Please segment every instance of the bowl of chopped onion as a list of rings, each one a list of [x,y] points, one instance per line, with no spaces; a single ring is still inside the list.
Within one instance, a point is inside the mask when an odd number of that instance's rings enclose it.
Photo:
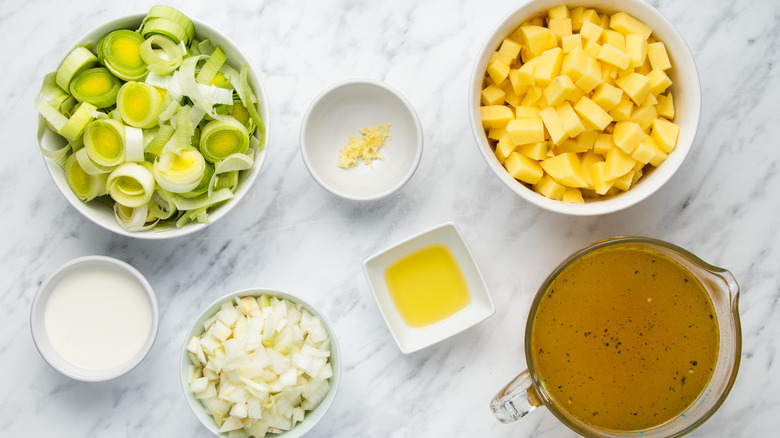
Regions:
[[[48,171],[63,196],[83,215],[96,224],[117,234],[146,239],[179,237],[201,230],[225,216],[248,192],[259,174],[266,157],[269,108],[266,96],[258,76],[236,44],[214,28],[195,20],[168,6],[153,6],[147,14],[128,15],[102,24],[81,37],[58,64],[58,68],[44,77],[41,89],[34,102],[40,114],[37,137]]]
[[[333,329],[323,314],[310,304],[291,294],[267,289],[247,289],[230,293],[213,302],[196,320],[186,337],[181,359],[181,383],[189,406],[203,425],[216,435],[225,437],[235,435],[261,437],[270,434],[287,438],[298,437],[312,429],[326,413],[336,394],[340,376],[340,353]]]

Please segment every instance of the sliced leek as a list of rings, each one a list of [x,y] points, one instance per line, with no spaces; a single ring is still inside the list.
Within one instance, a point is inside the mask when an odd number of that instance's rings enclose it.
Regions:
[[[155,180],[153,175],[144,166],[134,163],[124,163],[112,171],[107,180],[107,185],[108,193],[117,203],[127,207],[134,208],[140,207],[146,205],[151,198],[155,187]]]
[[[76,196],[82,201],[87,202],[106,193],[107,181],[107,174],[90,175],[83,171],[78,162],[74,153],[66,160],[64,168],[65,178],[68,185]]]
[[[117,203],[114,206],[114,210],[115,218],[121,227],[127,231],[140,231],[150,229],[156,225],[157,221],[155,219],[153,223],[146,225],[146,223],[149,218],[149,210],[148,206],[144,205],[140,207],[133,208]]]
[[[157,5],[152,7],[143,20],[140,31],[145,36],[148,34],[158,34],[165,35],[173,39],[177,43],[182,42],[186,45],[194,38],[194,26],[191,20],[187,16],[176,9],[169,6],[161,5]]]
[[[139,33],[125,29],[121,29],[112,32],[102,38],[97,45],[97,55],[99,60],[116,76],[125,81],[135,81],[143,79],[148,73],[147,66],[140,54],[140,48],[145,39]]]
[[[119,90],[116,101],[118,111],[123,121],[128,125],[139,128],[150,128],[158,125],[158,118],[163,109],[162,106],[163,99],[159,91],[154,87],[142,82],[128,81]]]
[[[219,70],[226,61],[226,57],[222,50],[218,47],[216,47],[196,76],[196,82],[203,84],[210,84]]]
[[[93,105],[87,102],[84,102],[79,104],[77,108],[72,115],[62,127],[57,132],[64,137],[70,142],[74,141],[83,134],[89,123],[93,121],[94,117],[92,114],[97,108]]]
[[[147,69],[156,73],[164,75],[170,74],[179,67],[186,52],[186,49],[175,43],[168,37],[161,35],[151,35],[140,45],[140,56],[147,65]]]
[[[112,119],[94,120],[88,125],[84,134],[84,140],[85,148],[91,160],[102,166],[117,166],[125,161],[125,132],[124,125],[119,121]]]
[[[154,176],[159,186],[172,193],[183,193],[188,192],[199,186],[206,168],[206,163],[203,157],[197,149],[189,147],[180,150],[176,153],[172,151],[164,152],[154,164]]]
[[[67,56],[57,71],[56,76],[56,84],[63,90],[69,90],[71,80],[80,72],[84,70],[98,65],[98,58],[89,50],[82,46],[78,46]]]
[[[117,98],[117,94],[120,88],[120,81],[106,67],[99,67],[85,70],[77,74],[70,83],[70,93],[78,102],[87,102],[98,108],[106,108],[115,105]]]
[[[244,154],[249,146],[249,136],[244,125],[232,118],[227,118],[223,120],[214,120],[207,123],[201,132],[200,145],[200,150],[206,160],[215,163],[235,153]]]
[[[144,151],[145,147],[144,140],[144,133],[142,129],[129,126],[124,126],[125,142],[125,162],[136,162],[136,163],[145,161]]]

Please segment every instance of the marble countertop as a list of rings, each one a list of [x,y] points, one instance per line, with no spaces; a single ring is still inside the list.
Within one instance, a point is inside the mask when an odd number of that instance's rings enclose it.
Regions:
[[[780,4],[773,1],[650,1],[683,33],[696,59],[702,81],[703,113],[695,148],[672,181],[645,201],[624,211],[600,217],[571,217],[544,211],[521,200],[495,177],[482,158],[470,131],[466,104],[468,80],[475,57],[489,32],[519,1],[275,1],[213,2],[173,0],[168,3],[226,33],[241,47],[262,78],[271,106],[272,133],[266,165],[252,190],[229,215],[196,236],[160,241],[141,241],[112,234],[87,221],[60,195],[50,179],[35,140],[37,116],[32,103],[43,77],[79,35],[109,19],[146,10],[155,2],[74,2],[6,0],[0,3],[0,36],[5,60],[0,88],[0,144],[5,152],[0,165],[0,196],[6,205],[0,217],[0,276],[6,285],[0,294],[0,435],[7,437],[210,436],[188,409],[178,381],[178,362],[185,332],[201,308],[229,291],[258,286],[297,294],[322,309],[336,329],[343,357],[343,379],[333,406],[309,436],[469,436],[488,437],[574,435],[543,408],[510,426],[495,421],[487,405],[495,393],[526,366],[521,338],[532,297],[544,278],[565,256],[594,241],[617,235],[644,235],[670,241],[733,273],[741,285],[742,363],[736,384],[720,410],[691,436],[770,436],[780,430],[780,357],[780,202],[780,118]],[[39,285],[55,268],[73,258],[92,254],[109,255],[130,262],[148,278],[157,293],[161,316],[158,339],[148,357],[129,374],[105,383],[82,383],[65,378],[45,363],[32,342],[28,319],[31,302]],[[416,108],[424,128],[425,150],[418,171],[403,189],[386,199],[369,203],[345,202],[321,188],[307,172],[298,150],[299,128],[305,110],[318,93],[335,82],[357,77],[381,80],[402,92]],[[496,315],[462,334],[411,355],[402,354],[394,342],[369,291],[361,266],[365,257],[421,231],[450,220],[460,228],[481,269],[496,306]]]

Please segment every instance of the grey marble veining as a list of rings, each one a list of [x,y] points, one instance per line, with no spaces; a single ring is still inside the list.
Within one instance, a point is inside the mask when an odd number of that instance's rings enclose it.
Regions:
[[[0,89],[0,195],[5,207],[0,219],[0,275],[5,285],[0,294],[0,437],[210,436],[189,411],[178,384],[178,361],[186,330],[203,307],[226,292],[251,287],[270,287],[299,295],[318,306],[334,324],[343,355],[343,379],[333,407],[309,436],[445,437],[573,436],[544,408],[509,426],[498,423],[487,408],[490,398],[526,365],[521,338],[532,297],[547,273],[571,252],[598,239],[634,233],[667,240],[686,248],[712,264],[730,269],[742,287],[743,356],[737,383],[721,409],[691,436],[773,436],[780,427],[780,374],[777,369],[780,332],[780,204],[780,119],[777,112],[780,90],[780,5],[774,1],[650,1],[679,28],[694,53],[702,82],[703,110],[697,142],[687,161],[667,185],[645,201],[620,213],[594,218],[568,217],[543,211],[522,201],[494,177],[477,150],[468,125],[467,82],[477,52],[494,25],[520,3],[509,1],[320,1],[168,2],[198,20],[211,24],[234,40],[260,74],[270,102],[272,136],[264,169],[252,190],[229,215],[196,236],[156,242],[140,241],[115,235],[88,222],[66,202],[51,182],[35,141],[37,115],[32,104],[41,80],[78,36],[106,20],[147,10],[154,2],[77,2],[6,0],[0,3],[0,32],[5,60]],[[57,266],[77,256],[105,254],[130,262],[148,278],[158,294],[161,318],[158,338],[149,356],[129,374],[105,383],[78,383],[57,373],[38,355],[29,333],[29,307],[38,286]],[[318,93],[335,82],[357,77],[381,80],[402,92],[416,108],[423,126],[426,147],[417,173],[401,191],[384,200],[360,205],[333,197],[310,178],[298,151],[299,126],[305,110]],[[387,246],[447,220],[457,223],[482,271],[498,310],[492,318],[457,336],[412,355],[401,354],[384,324],[363,276],[362,260]]]

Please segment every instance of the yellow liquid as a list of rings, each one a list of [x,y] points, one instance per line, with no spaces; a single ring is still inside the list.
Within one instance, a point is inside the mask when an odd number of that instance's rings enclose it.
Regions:
[[[454,314],[470,303],[471,297],[466,280],[455,258],[449,249],[444,244],[434,244],[417,250],[395,261],[387,267],[384,274],[389,293],[397,310],[406,324],[411,327],[422,327],[442,320]]]

